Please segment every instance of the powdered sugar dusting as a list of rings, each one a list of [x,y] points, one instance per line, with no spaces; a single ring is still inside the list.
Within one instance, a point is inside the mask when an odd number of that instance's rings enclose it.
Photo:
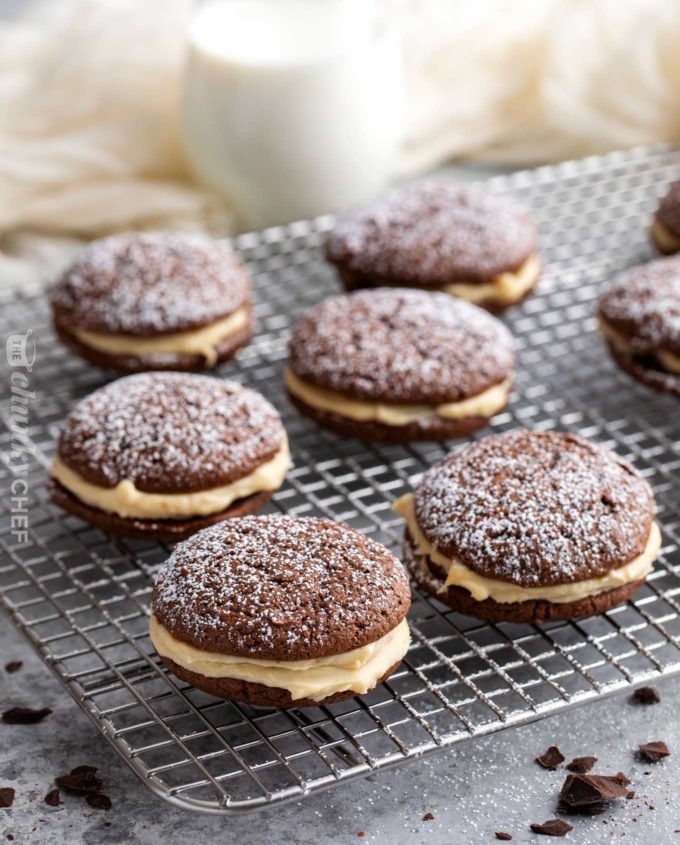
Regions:
[[[648,484],[629,465],[611,453],[572,435],[556,432],[540,433],[523,430],[489,437],[456,449],[440,464],[427,471],[414,494],[418,524],[434,547],[449,557],[457,557],[477,573],[527,587],[556,585],[601,576],[641,554],[647,541],[654,512],[653,494]]]
[[[527,211],[506,198],[491,193],[480,187],[427,180],[395,190],[373,204],[341,217],[330,234],[327,243],[327,258],[351,272],[387,282],[435,287],[462,280],[484,282],[505,271],[517,269],[536,249],[537,229]]]
[[[226,247],[203,236],[164,232],[153,233],[117,235],[92,242],[74,261],[51,291],[50,297],[56,320],[62,325],[100,332],[143,336],[189,330],[216,321],[250,301],[250,279],[234,254]]]
[[[405,615],[410,603],[408,580],[400,563],[382,546],[341,523],[288,516],[249,516],[207,528],[177,547],[157,575],[151,608],[159,621],[177,637],[205,650],[271,659],[302,659],[342,653],[379,639],[395,627]]]
[[[311,383],[359,398],[391,402],[423,402],[431,404],[457,400],[477,393],[505,379],[514,367],[514,340],[502,323],[478,307],[441,293],[384,288],[357,292],[328,299],[302,317],[294,329],[290,345],[290,366],[295,374]]]
[[[657,260],[627,272],[618,278],[611,289],[603,297],[600,304],[600,312],[603,318],[624,333],[632,345],[641,352],[664,349],[680,353],[680,256]]]
[[[234,383],[206,376],[175,373],[144,373],[123,378],[103,387],[83,400],[67,419],[58,444],[58,455],[68,466],[93,483],[110,488],[128,478],[140,489],[149,492],[187,492],[219,486],[244,476],[277,452],[283,442],[284,430],[277,411],[260,394]]]

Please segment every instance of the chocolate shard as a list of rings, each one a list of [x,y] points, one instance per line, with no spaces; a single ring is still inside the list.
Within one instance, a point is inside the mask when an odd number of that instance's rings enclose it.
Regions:
[[[23,661],[19,660],[14,660],[16,661],[11,661],[6,664],[4,668],[6,672],[10,673],[14,673],[20,670],[23,665]]]
[[[103,785],[101,779],[96,776],[96,768],[91,766],[83,765],[72,769],[70,773],[56,777],[54,782],[59,786],[69,791],[81,793],[99,793]]]
[[[560,795],[561,802],[572,811],[620,798],[626,797],[628,793],[629,780],[622,772],[612,776],[603,775],[573,774],[568,775],[563,785]]]
[[[12,806],[14,800],[15,794],[15,789],[11,787],[0,787],[0,808],[7,808]]]
[[[503,831],[496,831],[495,834],[495,839],[503,841],[511,841],[513,838],[511,834]]]
[[[86,799],[87,803],[95,809],[101,809],[106,811],[111,809],[112,803],[110,798],[106,795],[99,792],[87,794]]]
[[[45,795],[43,799],[44,803],[50,806],[56,807],[62,804],[60,797],[60,793],[58,788],[53,788]]]
[[[423,815],[422,820],[425,821],[429,821],[434,820],[434,815],[430,812],[428,812]]]
[[[639,746],[639,752],[642,758],[649,762],[655,763],[670,755],[670,751],[665,742],[661,741],[650,742]]]
[[[9,724],[34,724],[42,721],[47,716],[51,714],[52,710],[48,708],[13,707],[3,712],[2,717],[2,721]]]
[[[592,756],[584,756],[575,758],[565,766],[568,770],[575,773],[584,774],[590,772],[599,758]]]
[[[562,837],[572,830],[572,826],[563,820],[559,819],[552,819],[541,824],[535,823],[530,824],[530,828],[533,832],[538,834],[556,837]]]
[[[659,703],[661,699],[657,690],[652,687],[642,687],[635,690],[632,695],[632,701],[635,703],[647,705]]]
[[[564,755],[562,754],[557,746],[550,746],[544,754],[536,758],[536,762],[544,768],[550,770],[555,770],[565,759]]]

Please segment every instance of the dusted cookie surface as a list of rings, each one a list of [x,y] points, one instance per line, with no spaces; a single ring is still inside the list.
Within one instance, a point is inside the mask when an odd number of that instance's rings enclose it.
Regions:
[[[289,465],[286,435],[278,413],[260,394],[236,384],[205,376],[179,373],[145,373],[118,379],[82,400],[68,417],[61,433],[52,472],[52,496],[58,505],[112,533],[127,536],[145,536],[156,539],[179,539],[217,520],[250,512],[263,504],[281,484]]]
[[[203,236],[161,232],[117,235],[92,242],[65,271],[49,293],[57,335],[76,352],[97,365],[129,372],[152,369],[201,369],[229,357],[251,337],[252,325],[249,276],[230,249]]]
[[[600,325],[616,362],[637,379],[659,390],[680,396],[680,256],[657,260],[627,272],[618,278],[601,299],[599,309]]]
[[[240,518],[206,529],[179,546],[158,573],[153,592],[149,636],[169,671],[200,689],[225,698],[263,706],[311,706],[339,701],[368,691],[395,671],[408,647],[409,637],[405,616],[411,603],[407,575],[398,561],[385,548],[342,524],[318,519],[267,516]]]
[[[326,520],[285,516],[253,516],[229,521],[204,530],[176,548],[167,563],[159,570],[153,591],[152,610],[159,622],[175,637],[203,650],[239,656],[278,660],[300,660],[340,654],[366,645],[383,637],[403,620],[411,603],[407,575],[398,560],[381,545],[344,525]]]
[[[328,260],[337,266],[347,287],[391,285],[436,289],[455,284],[489,284],[504,273],[518,271],[537,251],[537,229],[528,212],[512,201],[479,187],[432,181],[426,181],[395,190],[371,205],[340,217],[328,237],[326,251]]]
[[[454,450],[443,462],[427,471],[415,490],[415,511],[418,524],[431,544],[449,558],[455,557],[476,573],[525,587],[554,585],[600,577],[644,552],[656,509],[650,486],[629,464],[608,451],[568,433],[521,430],[487,437]]]

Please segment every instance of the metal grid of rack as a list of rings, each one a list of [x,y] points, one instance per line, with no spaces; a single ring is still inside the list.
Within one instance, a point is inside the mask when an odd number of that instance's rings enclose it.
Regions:
[[[105,382],[105,375],[70,355],[53,337],[41,288],[0,299],[0,323],[5,336],[31,329],[37,357],[29,373],[28,474],[20,475],[20,425],[12,427],[9,370],[2,379],[1,476],[6,493],[15,476],[25,480],[31,505],[28,541],[19,543],[11,530],[11,498],[5,495],[0,516],[0,598],[5,609],[75,699],[139,777],[157,794],[179,806],[221,814],[260,807],[303,795],[514,724],[522,723],[642,681],[680,671],[680,419],[677,403],[635,384],[613,367],[596,332],[594,313],[599,288],[615,271],[651,258],[646,231],[649,215],[666,183],[680,173],[680,153],[659,147],[612,154],[492,179],[492,189],[510,192],[532,207],[541,227],[545,273],[538,292],[506,318],[520,348],[517,382],[509,409],[494,418],[495,431],[521,426],[568,429],[613,448],[640,468],[655,488],[664,535],[663,552],[652,576],[633,601],[591,620],[542,626],[479,623],[416,594],[411,615],[413,646],[398,672],[371,694],[329,707],[286,711],[259,709],[217,700],[180,682],[164,670],[149,644],[147,625],[151,579],[169,550],[156,544],[114,540],[56,509],[47,498],[43,485],[60,422],[76,401]],[[233,242],[256,279],[257,338],[219,373],[260,389],[283,412],[296,464],[269,509],[301,515],[321,515],[343,520],[398,551],[401,527],[389,506],[427,466],[441,458],[448,445],[372,446],[334,436],[294,413],[280,383],[288,331],[295,316],[338,289],[333,271],[322,260],[320,248],[330,217],[237,237]]]

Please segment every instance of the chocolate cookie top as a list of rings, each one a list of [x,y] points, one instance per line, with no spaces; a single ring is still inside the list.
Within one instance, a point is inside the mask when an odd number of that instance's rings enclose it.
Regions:
[[[56,322],[61,325],[90,331],[143,337],[185,331],[201,327],[227,316],[250,301],[251,280],[236,257],[226,246],[202,236],[163,232],[142,234],[122,234],[95,241],[88,246],[65,271],[49,294]]]
[[[642,353],[659,349],[680,353],[680,255],[656,260],[627,272],[619,277],[609,291],[605,293],[600,302],[599,313],[604,320],[627,338],[631,345]]]
[[[326,252],[328,260],[351,272],[388,283],[422,287],[439,287],[456,282],[488,282],[501,273],[518,269],[537,248],[537,229],[527,211],[505,198],[491,193],[481,187],[431,181],[425,181],[396,190],[375,203],[339,218],[327,239]]]
[[[221,523],[202,531],[180,545],[158,572],[153,592],[152,613],[177,638],[204,650],[232,655],[277,660],[311,659],[343,653],[379,640],[400,623],[410,607],[410,589],[404,568],[386,548],[339,522],[289,516],[250,516]]]
[[[243,477],[268,460],[280,449],[285,434],[278,412],[259,393],[234,383],[200,375],[158,372],[133,375],[114,381],[82,400],[67,418],[58,443],[58,454],[63,463],[91,483],[110,489],[127,478],[141,491],[153,493],[191,492],[224,485]]]
[[[657,220],[667,229],[676,235],[680,236],[680,181],[675,181],[670,184],[667,194],[661,199],[655,215]]]
[[[610,452],[570,434],[521,430],[487,437],[454,450],[443,462],[427,471],[415,491],[416,521],[431,544],[444,555],[458,559],[477,574],[526,587],[558,585],[600,577],[634,559],[644,551],[656,509],[651,488],[631,466]]]
[[[440,404],[472,396],[505,379],[514,368],[514,341],[502,323],[478,307],[444,294],[405,289],[380,288],[360,291],[328,299],[302,317],[294,328],[289,348],[291,370],[300,378],[313,384],[359,399],[390,402]]]

